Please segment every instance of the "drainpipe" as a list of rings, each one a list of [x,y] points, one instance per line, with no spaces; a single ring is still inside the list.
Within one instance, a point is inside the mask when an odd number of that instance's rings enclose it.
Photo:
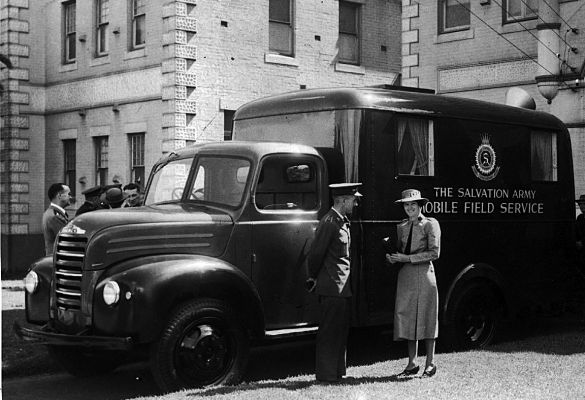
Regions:
[[[538,9],[539,17],[537,28],[539,41],[538,44],[538,72],[535,78],[539,92],[546,100],[549,105],[557,94],[559,89],[560,69],[560,50],[559,33],[561,25],[559,17],[560,13],[559,0],[539,0],[539,7]]]

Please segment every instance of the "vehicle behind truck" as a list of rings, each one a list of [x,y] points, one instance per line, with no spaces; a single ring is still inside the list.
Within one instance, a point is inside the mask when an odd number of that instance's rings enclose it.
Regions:
[[[148,357],[157,384],[164,390],[240,382],[245,370],[250,345],[277,338],[314,333],[318,326],[319,309],[316,296],[305,291],[306,258],[320,217],[332,206],[327,185],[346,181],[363,183],[362,198],[352,220],[352,326],[391,326],[398,270],[385,261],[383,238],[396,239],[396,224],[403,219],[403,209],[393,203],[405,188],[417,188],[430,200],[423,212],[440,220],[443,240],[441,256],[435,265],[440,298],[440,338],[445,346],[458,349],[484,347],[498,335],[503,320],[531,308],[543,309],[563,299],[564,284],[573,268],[574,183],[569,135],[562,123],[550,114],[476,101],[438,96],[425,91],[400,88],[347,88],[306,90],[257,100],[241,107],[234,116],[234,142],[200,144],[168,154],[152,168],[143,207],[86,213],[72,220],[58,235],[55,256],[35,262],[26,278],[26,312],[28,322],[39,328],[15,327],[21,337],[44,344],[69,372],[78,375],[106,372],[134,357]]]

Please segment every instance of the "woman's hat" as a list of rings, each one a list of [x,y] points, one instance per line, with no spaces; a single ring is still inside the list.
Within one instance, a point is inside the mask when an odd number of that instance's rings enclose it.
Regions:
[[[403,191],[402,192],[401,194],[402,198],[400,199],[395,201],[395,203],[412,202],[416,201],[417,202],[421,202],[425,205],[429,200],[426,198],[421,197],[421,192],[415,189],[407,189]]]
[[[576,199],[576,203],[581,204],[581,203],[585,203],[585,194],[582,195],[578,198],[580,199]]]

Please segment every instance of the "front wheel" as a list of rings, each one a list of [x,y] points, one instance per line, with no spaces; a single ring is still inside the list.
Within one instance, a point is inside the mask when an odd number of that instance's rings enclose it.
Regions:
[[[446,313],[442,340],[448,349],[455,350],[462,350],[482,348],[491,343],[499,330],[501,326],[503,311],[503,301],[497,292],[488,284],[477,282],[465,286],[454,292]]]
[[[222,384],[235,384],[240,382],[248,360],[249,346],[248,337],[231,309],[223,302],[210,299],[191,301],[178,309],[171,317],[159,340],[152,345],[151,360],[151,368],[156,382],[163,391],[174,391],[186,388],[201,387]]]

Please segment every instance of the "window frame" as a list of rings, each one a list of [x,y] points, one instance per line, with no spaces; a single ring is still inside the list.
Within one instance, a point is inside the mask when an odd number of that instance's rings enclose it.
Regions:
[[[130,0],[130,30],[131,34],[130,41],[130,46],[131,50],[134,50],[144,48],[146,44],[146,36],[145,38],[146,31],[145,27],[146,21],[146,8],[147,4],[148,4],[146,0]],[[142,42],[137,43],[137,27],[140,22],[138,21],[142,21],[143,28],[142,37]],[[138,2],[142,3],[142,8],[143,12],[137,13]]]
[[[228,110],[224,109],[223,111],[224,121],[224,141],[229,141],[233,140],[233,119],[235,112],[234,110]]]
[[[531,130],[530,135],[530,168],[531,180],[534,182],[558,182],[558,136],[557,132],[553,132],[541,130]],[[542,138],[543,137],[550,139],[550,165],[544,166],[542,167],[549,167],[548,171],[543,171],[545,175],[550,173],[550,178],[546,180],[546,176],[542,177],[535,176],[535,168],[534,161],[536,157],[534,153],[535,147],[534,141],[537,136]]]
[[[270,2],[274,1],[276,0],[269,0],[269,15],[268,19],[269,25],[269,40],[268,47],[270,53],[277,54],[284,56],[293,57],[295,56],[295,51],[294,12],[295,0],[280,0],[283,1],[288,1],[289,5],[289,12],[288,21],[283,21],[273,18],[270,14]],[[288,27],[289,35],[289,51],[282,51],[282,49],[277,49],[272,47],[272,37],[270,34],[270,27],[274,24],[280,26],[284,26]]]
[[[503,4],[502,5],[502,18],[503,24],[507,24],[537,19],[538,17],[538,1],[536,7],[535,14],[530,16],[526,16],[526,9],[529,7],[526,5],[524,0],[502,0]],[[509,6],[511,2],[519,2],[521,9],[521,16],[512,16],[509,11]]]
[[[435,171],[435,149],[434,120],[432,119],[405,114],[398,114],[397,117],[394,128],[396,133],[395,138],[395,154],[394,158],[395,162],[395,175],[399,177],[419,177],[424,178],[436,176]],[[398,145],[398,118],[411,119],[417,119],[427,121],[427,127],[428,140],[427,144],[428,160],[428,171],[426,175],[418,174],[411,174],[401,173],[399,168],[400,154],[400,148]]]
[[[341,49],[339,49],[338,56],[338,62],[343,64],[356,65],[361,65],[362,45],[361,41],[362,35],[361,31],[362,27],[361,19],[362,13],[362,4],[349,1],[339,0],[339,9],[338,36],[340,40],[344,35],[354,37],[357,48],[355,50],[356,55],[355,60],[346,59],[342,58]],[[355,32],[343,32],[341,25],[341,14],[342,6],[351,8],[355,11],[354,14]]]
[[[77,36],[76,25],[76,1],[62,2],[62,40],[63,64],[70,64],[75,62],[77,58],[76,49]]]
[[[94,138],[95,154],[95,185],[107,185],[108,174],[109,170],[109,136],[98,136]]]
[[[466,25],[460,25],[453,27],[446,27],[447,18],[448,12],[448,8],[447,6],[449,1],[455,1],[458,5],[463,6],[456,0],[439,0],[438,11],[438,33],[443,34],[462,31],[469,30],[471,27],[471,12],[469,11],[471,6],[471,0],[461,0],[463,1],[467,1],[467,10],[469,18],[469,23]]]
[[[98,57],[106,56],[109,52],[108,34],[109,22],[109,0],[95,0],[95,56]]]
[[[145,173],[145,135],[144,131],[139,133],[134,133],[128,134],[129,145],[130,177],[130,181],[144,187],[146,178]]]
[[[76,193],[76,139],[66,139],[62,140],[63,146],[63,182],[70,188],[72,197],[74,197]]]
[[[263,158],[259,166],[259,172],[257,177],[255,177],[253,187],[253,203],[255,208],[258,212],[263,214],[302,213],[316,213],[321,207],[322,200],[321,185],[321,165],[319,161],[315,156],[308,154],[302,154],[298,156],[293,156],[289,154],[273,154]],[[314,207],[310,208],[299,207],[295,208],[277,207],[287,205],[291,202],[280,203],[276,196],[283,195],[300,194],[302,201],[305,194],[311,194],[315,196],[315,200]],[[287,180],[286,170],[291,167],[299,165],[307,165],[310,169],[309,173],[310,179],[305,182],[291,182]],[[268,164],[276,173],[272,173],[272,177],[278,176],[283,180],[276,182],[282,184],[286,181],[286,185],[274,186],[274,182],[269,182],[267,191],[262,191],[263,181],[264,169]],[[306,186],[312,186],[312,191],[306,191],[274,190],[277,189],[289,189],[287,185]],[[259,206],[259,195],[268,195],[272,196],[272,201],[262,207]],[[302,202],[296,206],[305,204]]]

